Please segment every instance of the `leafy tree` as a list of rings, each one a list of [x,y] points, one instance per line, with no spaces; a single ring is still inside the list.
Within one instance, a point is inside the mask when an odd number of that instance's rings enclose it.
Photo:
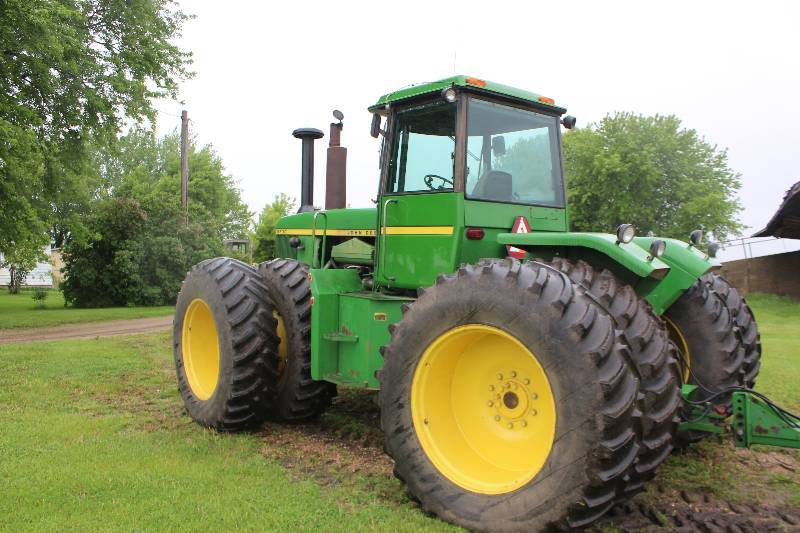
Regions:
[[[585,129],[571,131],[564,136],[564,156],[570,212],[573,229],[579,231],[611,231],[622,223],[634,223],[641,235],[651,231],[658,235],[686,239],[691,230],[700,228],[721,240],[732,234],[737,234],[742,228],[736,217],[741,207],[736,195],[740,185],[739,175],[728,167],[727,152],[708,143],[693,130],[683,128],[679,119],[674,116],[645,116],[626,113],[617,113],[606,116],[600,123]]]
[[[198,149],[191,143],[189,158],[189,212],[187,218],[180,206],[179,154],[176,134],[157,140],[152,131],[135,128],[119,142],[117,146],[97,156],[104,161],[99,175],[104,184],[91,215],[86,218],[84,233],[71,235],[64,250],[65,276],[62,286],[67,301],[77,306],[154,305],[174,303],[186,272],[193,264],[224,253],[223,238],[244,238],[249,232],[252,214],[248,211],[232,178],[224,173],[222,162],[209,145]]]
[[[275,257],[275,228],[278,221],[281,217],[285,216],[295,208],[296,200],[283,193],[276,195],[272,203],[266,205],[263,209],[260,215],[255,229],[253,241],[254,241],[253,260],[257,262],[261,262]]]
[[[161,209],[165,202],[180,205],[180,138],[176,132],[157,140],[152,130],[135,128],[122,138],[114,149],[106,153],[102,178],[108,194],[117,197],[129,197],[138,199],[148,212]],[[249,211],[233,178],[225,173],[222,160],[210,145],[199,147],[192,138],[189,144],[189,189],[188,206],[190,219],[204,219],[215,227],[222,239],[244,238],[251,229],[253,213]]]
[[[8,254],[20,246],[30,253],[48,243],[47,231],[59,246],[73,226],[79,226],[98,185],[98,175],[91,165],[92,147],[105,145],[115,139],[120,126],[127,117],[135,121],[155,117],[150,102],[153,97],[176,97],[177,80],[187,77],[190,57],[170,42],[179,34],[186,17],[171,0],[1,0],[0,5],[0,253]]]

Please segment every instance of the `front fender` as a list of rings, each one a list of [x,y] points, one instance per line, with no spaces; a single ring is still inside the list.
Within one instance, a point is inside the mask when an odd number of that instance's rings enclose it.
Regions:
[[[633,243],[644,250],[648,250],[652,242],[657,239],[665,241],[666,245],[665,251],[660,259],[666,263],[672,268],[679,268],[695,278],[698,278],[712,270],[718,269],[721,265],[720,261],[710,257],[697,248],[685,242],[676,239],[652,237],[635,237]]]
[[[721,265],[720,261],[707,255],[695,247],[676,239],[662,238],[666,243],[665,253],[659,258],[670,266],[670,272],[656,284],[648,280],[642,280],[636,287],[637,292],[650,302],[655,312],[660,315],[667,309],[689,288],[693,285],[698,278],[711,271],[719,269]],[[636,237],[633,243],[644,250],[649,249],[650,244],[658,237]]]
[[[607,256],[640,277],[651,277],[657,279],[665,278],[671,267],[666,263],[657,258],[651,258],[649,252],[633,242],[629,243],[617,243],[616,236],[609,234],[573,232],[532,232],[530,233],[502,233],[498,235],[497,239],[500,244],[510,245],[524,249],[539,247],[564,247],[568,248],[581,247],[595,250]]]

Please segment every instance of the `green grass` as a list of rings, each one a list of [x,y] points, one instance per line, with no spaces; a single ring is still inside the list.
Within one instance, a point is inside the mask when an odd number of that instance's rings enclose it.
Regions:
[[[162,333],[130,337],[0,346],[0,459],[0,515],[6,530],[122,529],[127,530],[228,530],[391,530],[410,531],[440,529],[446,525],[421,513],[393,479],[353,473],[353,484],[335,483],[324,488],[307,476],[295,476],[277,460],[263,453],[264,437],[256,435],[223,435],[198,427],[185,416],[174,383],[168,336]]]
[[[48,296],[44,302],[45,308],[39,308],[37,303],[31,298],[32,292],[26,291],[16,295],[9,294],[4,290],[0,290],[0,330],[15,328],[50,326],[62,324],[113,320],[122,319],[163,316],[172,314],[175,310],[173,306],[99,308],[87,309],[81,308],[65,307],[63,295],[60,291],[48,290]]]
[[[757,382],[756,389],[777,400],[783,405],[796,411],[800,411],[800,301],[773,295],[756,294],[746,298],[756,318],[761,335],[763,353],[761,370]]]
[[[17,530],[109,529],[170,530],[217,529],[342,531],[347,530],[447,530],[450,526],[421,512],[391,473],[391,462],[381,451],[378,410],[369,393],[343,390],[337,403],[315,423],[302,425],[267,424],[260,434],[222,435],[199,427],[185,415],[176,389],[168,333],[103,339],[0,345],[0,515],[5,519],[0,529]],[[663,502],[683,491],[713,495],[724,500],[800,506],[800,452],[772,449],[736,450],[728,438],[712,438],[682,453],[672,455],[647,493],[638,497]],[[759,295],[747,298],[759,322],[765,350],[758,388],[786,407],[800,405],[799,372],[795,338],[800,329],[800,301]],[[600,529],[617,530],[610,521]]]

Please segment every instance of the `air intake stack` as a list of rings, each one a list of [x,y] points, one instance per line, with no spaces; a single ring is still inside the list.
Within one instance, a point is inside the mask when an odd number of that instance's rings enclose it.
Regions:
[[[302,140],[301,192],[301,204],[298,212],[306,212],[314,210],[313,202],[314,168],[314,141],[324,136],[324,133],[318,129],[312,128],[300,128],[293,131],[293,136]]]

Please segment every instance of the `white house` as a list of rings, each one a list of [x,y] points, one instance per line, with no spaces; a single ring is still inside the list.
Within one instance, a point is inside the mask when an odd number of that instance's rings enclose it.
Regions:
[[[51,254],[51,248],[49,245],[43,250],[46,255],[48,260],[37,263],[36,267],[30,272],[25,281],[24,286],[53,287],[52,266],[49,261]],[[6,268],[0,268],[0,286],[7,286],[10,282],[10,271]],[[0,253],[0,264],[3,264],[3,257]]]

